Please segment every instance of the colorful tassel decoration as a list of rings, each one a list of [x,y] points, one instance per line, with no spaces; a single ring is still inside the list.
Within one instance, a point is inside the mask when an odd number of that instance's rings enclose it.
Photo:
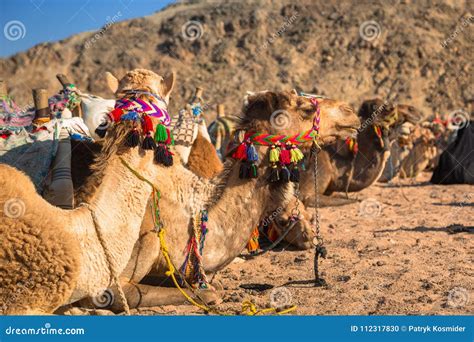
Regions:
[[[276,165],[275,165],[271,167],[270,175],[269,180],[269,181],[275,183],[273,182],[278,182],[280,180],[279,171]]]
[[[247,144],[244,142],[238,146],[236,150],[233,154],[232,156],[234,159],[241,160],[246,160],[247,156]]]
[[[291,162],[291,154],[289,150],[284,147],[282,147],[280,153],[280,163],[284,165],[289,165]]]
[[[250,143],[247,148],[247,160],[253,162],[259,161],[258,160],[258,154],[256,149],[254,145]]]
[[[292,145],[291,150],[291,163],[297,163],[304,159],[304,155],[299,148],[296,147],[296,145]]]
[[[152,137],[150,133],[147,133],[145,138],[144,139],[142,143],[142,149],[147,150],[153,150],[156,148],[156,144]]]
[[[166,166],[170,166],[173,165],[173,160],[172,153],[169,149],[169,145],[172,143],[173,139],[172,139],[170,130],[166,128],[166,126],[160,123],[156,126],[154,139],[157,144],[155,149],[154,158],[155,162],[162,164]]]
[[[169,132],[166,127],[166,126],[160,123],[160,124],[157,125],[155,130],[155,134],[154,138],[157,143],[166,143],[168,140],[168,132]]]
[[[253,254],[257,252],[260,247],[259,244],[259,232],[258,225],[253,231],[250,237],[250,239],[247,245],[247,249],[250,254]]]
[[[291,169],[290,174],[290,181],[292,182],[299,183],[300,179],[300,175],[299,171],[298,166],[295,166]]]
[[[245,179],[250,178],[250,174],[251,170],[250,169],[250,165],[246,162],[242,162],[240,165],[239,174],[239,178],[241,179]]]
[[[284,182],[289,182],[291,177],[290,176],[290,172],[286,166],[282,166],[281,168],[280,175],[280,179]]]
[[[252,162],[250,169],[250,178],[257,178],[258,176],[258,171],[257,166],[253,163]]]
[[[280,156],[280,149],[278,148],[274,145],[272,145],[271,148],[269,155],[269,161],[272,163],[277,163],[279,160]]]
[[[133,148],[139,145],[140,141],[139,132],[135,129],[134,129],[128,133],[126,137],[126,146]]]

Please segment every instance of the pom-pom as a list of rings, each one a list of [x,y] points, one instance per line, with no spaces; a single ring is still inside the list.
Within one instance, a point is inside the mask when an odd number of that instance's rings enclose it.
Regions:
[[[123,113],[124,113],[123,109],[117,108],[116,108],[109,113],[109,117],[115,122],[119,122],[121,119]]]
[[[245,179],[250,178],[250,167],[248,163],[242,162],[240,166],[239,173],[239,178],[241,179]]]
[[[270,150],[269,157],[269,161],[273,163],[275,163],[279,161],[280,150],[274,145],[272,145]]]
[[[122,121],[137,121],[139,118],[139,116],[137,112],[131,111],[124,114],[120,117],[121,122]]]
[[[291,162],[293,163],[297,163],[303,159],[304,158],[304,154],[302,153],[300,149],[293,145],[291,151],[290,150],[291,156]]]
[[[258,154],[256,149],[254,145],[252,144],[250,144],[247,148],[247,160],[253,162],[259,161],[258,160]]]
[[[142,149],[147,150],[153,150],[156,148],[156,144],[152,137],[151,136],[148,132],[142,143]]]
[[[157,125],[155,130],[155,134],[154,138],[156,142],[161,143],[165,143],[168,141],[169,137],[168,132],[169,134],[169,132],[166,127],[166,126],[160,123],[160,124]]]
[[[145,134],[149,133],[153,131],[153,123],[151,119],[148,115],[143,115],[142,120],[142,130]]]
[[[269,180],[271,182],[278,182],[280,179],[279,175],[279,171],[277,167],[275,166],[271,168]]]
[[[286,166],[283,166],[280,171],[280,179],[284,182],[289,182],[290,180],[290,172]]]
[[[292,168],[290,176],[290,181],[293,182],[298,183],[300,180],[300,174],[299,170],[297,166],[296,166]]]
[[[133,148],[138,146],[140,142],[139,132],[135,129],[134,129],[128,133],[126,137],[125,142],[126,146]]]
[[[246,160],[247,156],[247,144],[244,142],[238,146],[236,150],[233,154],[232,156],[234,159],[241,160]]]
[[[280,162],[285,165],[286,165],[290,164],[291,160],[291,156],[290,151],[284,148],[282,148],[280,152]]]
[[[169,150],[167,146],[161,143],[156,146],[154,154],[154,159],[156,163],[162,164],[166,166],[171,166],[173,163],[172,153]]]
[[[250,169],[250,178],[257,178],[258,176],[258,170],[256,165],[252,163]]]

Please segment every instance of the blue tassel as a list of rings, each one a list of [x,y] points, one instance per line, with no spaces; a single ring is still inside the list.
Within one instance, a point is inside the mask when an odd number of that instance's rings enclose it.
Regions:
[[[258,160],[258,154],[256,149],[254,145],[253,144],[249,144],[247,150],[247,160],[253,162],[257,162]]]
[[[133,111],[129,112],[126,112],[128,113],[122,115],[121,118],[122,121],[138,121],[139,117],[138,113]]]

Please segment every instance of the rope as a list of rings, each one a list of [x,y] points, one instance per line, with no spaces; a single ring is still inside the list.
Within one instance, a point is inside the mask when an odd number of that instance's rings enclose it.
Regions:
[[[207,313],[213,313],[219,315],[226,316],[230,316],[230,314],[225,313],[209,306],[204,303],[199,303],[192,298],[180,285],[176,277],[176,268],[170,258],[168,248],[165,241],[165,230],[163,227],[158,233],[160,241],[160,247],[167,264],[168,270],[165,274],[170,277],[171,277],[173,282],[176,287],[191,304],[201,309]],[[275,308],[258,309],[256,305],[249,301],[243,301],[242,306],[241,314],[251,316],[256,315],[274,313],[278,315],[282,315],[296,310],[297,306],[291,306],[290,308],[280,311]],[[194,290],[191,290],[194,295]]]
[[[85,206],[89,210],[91,214],[98,239],[103,249],[111,276],[113,284],[117,286],[119,296],[123,306],[126,315],[130,315],[130,309],[123,289],[120,284],[119,279],[119,275],[113,264],[112,260],[112,256],[110,251],[105,242],[105,239],[100,228],[96,214],[88,203],[81,203],[81,206]]]
[[[159,217],[155,215],[155,230],[157,231],[160,242],[160,249],[164,257],[168,267],[168,270],[165,274],[171,278],[175,286],[186,299],[193,305],[208,313],[212,313],[224,316],[229,316],[229,314],[220,311],[207,305],[202,299],[203,303],[199,303],[186,293],[179,283],[176,277],[176,269],[170,257],[168,248],[165,241],[165,230]],[[256,305],[249,301],[244,301],[242,304],[242,308],[241,313],[244,315],[253,315],[274,313],[278,315],[281,315],[295,311],[297,307],[295,305],[281,311],[277,311],[277,308],[257,309]],[[120,158],[121,162],[139,179],[152,186],[155,200],[160,200],[160,193],[157,187],[150,181],[141,175],[121,157]],[[124,302],[124,305],[129,313],[128,305],[123,291],[118,283],[119,293]],[[184,277],[183,278],[184,282],[192,293],[199,298],[194,289],[188,285]],[[159,208],[155,207],[155,212],[159,214]],[[105,246],[103,243],[103,247],[105,251]],[[94,215],[93,211],[90,212]]]

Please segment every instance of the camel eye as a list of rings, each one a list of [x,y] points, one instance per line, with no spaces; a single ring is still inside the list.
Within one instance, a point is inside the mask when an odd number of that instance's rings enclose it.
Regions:
[[[303,113],[304,118],[305,117],[309,117],[314,115],[314,108],[310,107],[306,107],[304,108],[300,108]]]

